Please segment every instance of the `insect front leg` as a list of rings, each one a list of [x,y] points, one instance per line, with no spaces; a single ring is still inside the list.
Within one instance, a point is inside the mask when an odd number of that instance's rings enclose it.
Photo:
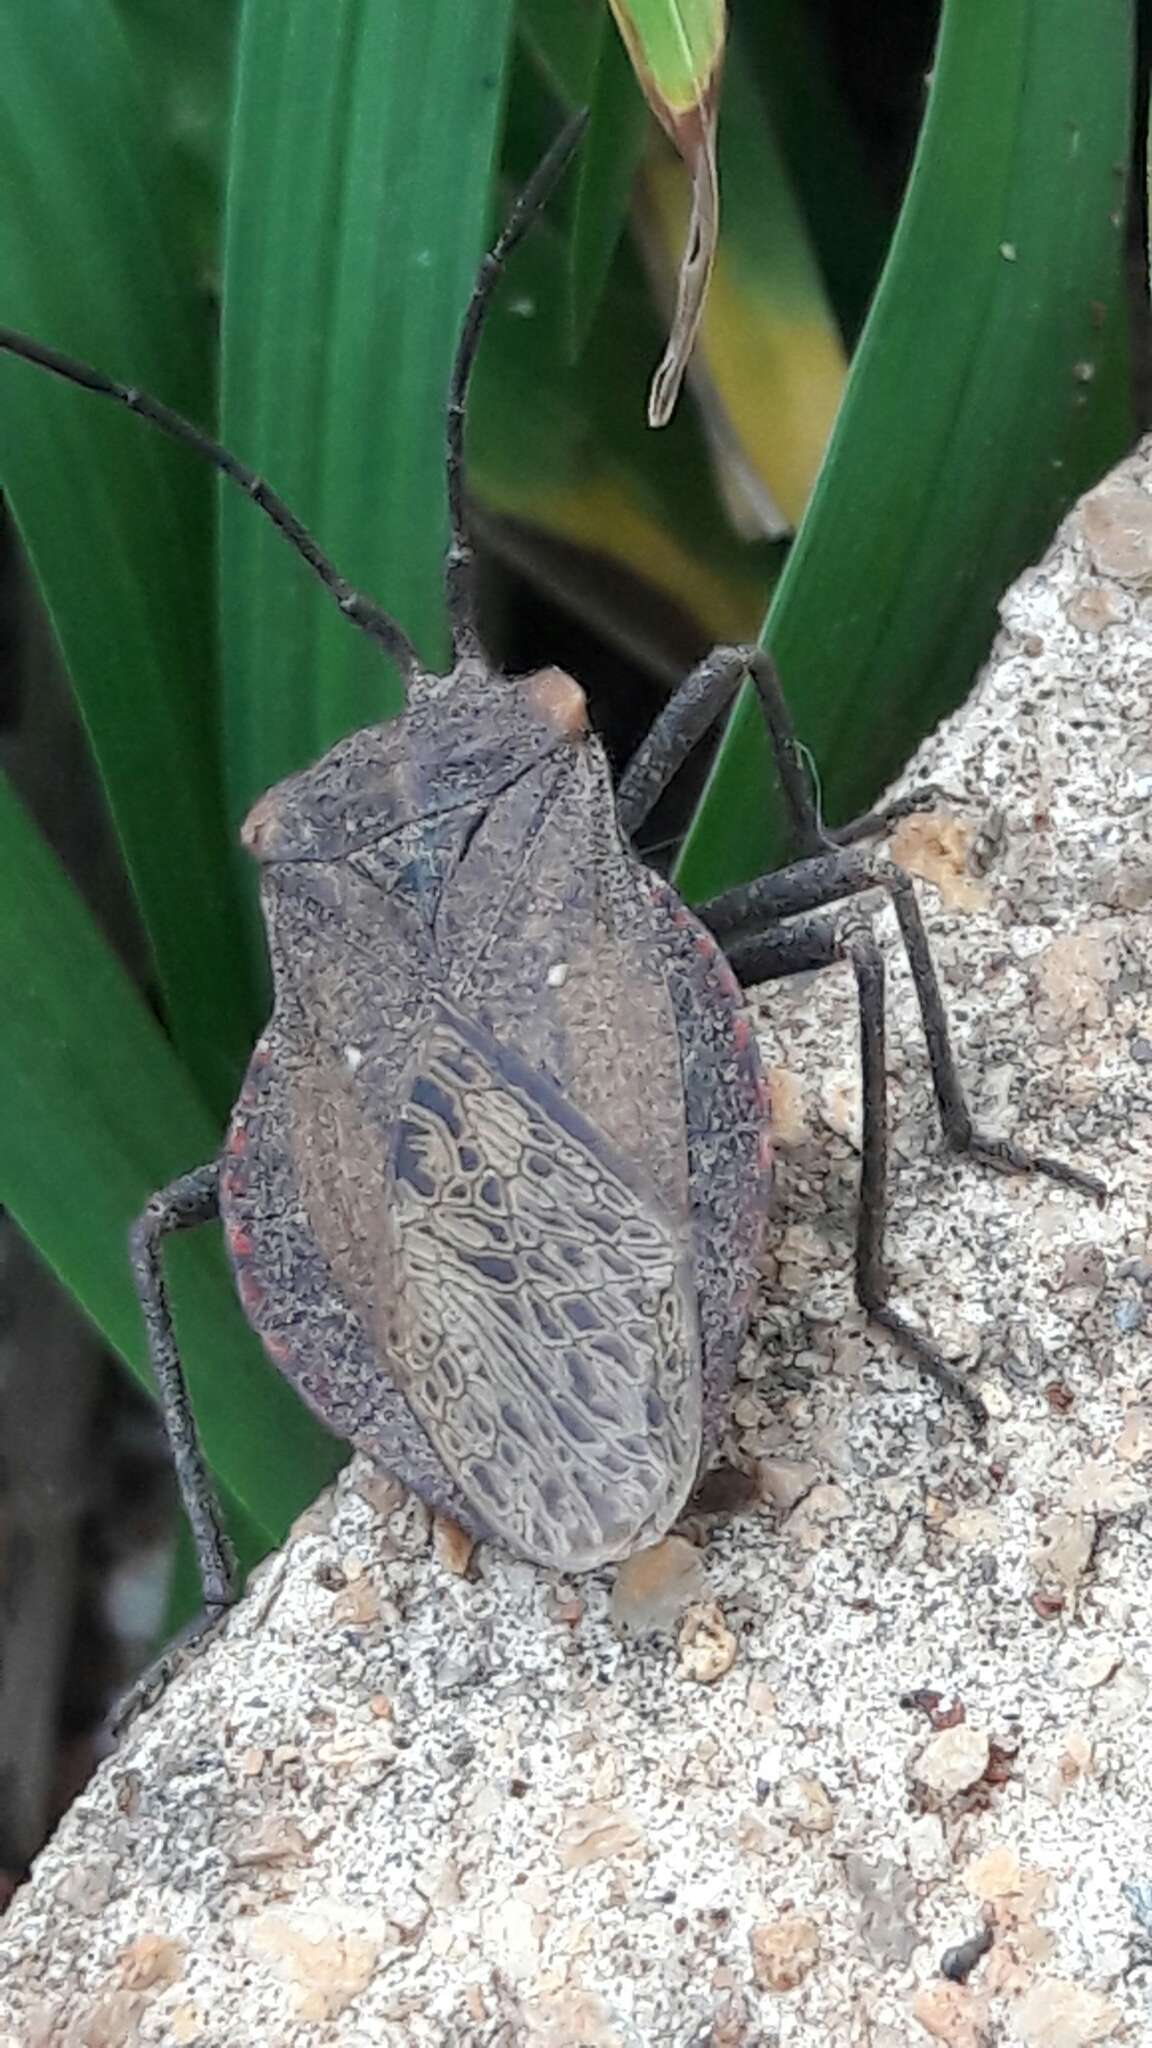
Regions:
[[[153,1196],[132,1229],[130,1244],[132,1271],[146,1327],[149,1350],[183,1505],[192,1535],[204,1600],[204,1612],[165,1654],[142,1675],[116,1713],[117,1725],[122,1728],[141,1706],[155,1702],[182,1656],[216,1626],[238,1595],[237,1567],[199,1440],[176,1342],[162,1264],[163,1241],[174,1232],[212,1221],[218,1216],[218,1166],[214,1161],[183,1175]]]
[[[748,666],[749,648],[718,646],[682,680],[640,744],[621,777],[617,792],[617,810],[622,829],[633,837],[691,752],[731,703]]]
[[[732,702],[743,678],[750,675],[760,702],[788,816],[792,841],[797,854],[810,854],[834,843],[822,825],[813,793],[808,755],[797,739],[773,660],[764,649],[754,645],[717,646],[679,685],[629,763],[620,782],[616,801],[623,829],[633,836],[688,756]]]
[[[683,679],[639,746],[621,778],[617,798],[620,823],[631,836],[639,829],[676,773],[732,701],[745,675],[751,678],[759,700],[784,799],[794,853],[801,858],[887,832],[897,820],[938,803],[943,793],[934,785],[924,786],[839,828],[828,830],[820,815],[810,757],[797,738],[773,659],[761,646],[750,644],[718,646]]]

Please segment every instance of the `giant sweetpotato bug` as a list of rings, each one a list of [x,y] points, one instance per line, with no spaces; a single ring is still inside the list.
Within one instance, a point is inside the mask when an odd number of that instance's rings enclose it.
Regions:
[[[764,1233],[770,1172],[769,1115],[741,985],[846,959],[857,977],[865,1123],[855,1265],[858,1298],[920,1363],[980,1416],[979,1402],[931,1343],[889,1305],[882,1253],[886,1183],[883,958],[853,899],[879,888],[893,901],[919,995],[941,1123],[951,1146],[1006,1169],[1034,1168],[1096,1192],[1091,1176],[975,1132],[959,1082],[926,936],[909,878],[859,849],[894,813],[878,813],[837,834],[823,829],[770,660],[760,648],[719,648],[680,685],[615,790],[577,682],[556,668],[513,679],[492,672],[476,632],[462,481],[463,408],[478,330],[496,278],[575,147],[579,125],[564,132],[530,183],[481,273],[464,323],[446,412],[451,543],[446,574],[455,659],[447,677],[427,675],[399,626],[346,584],[282,501],[234,457],[155,401],[8,329],[0,346],[126,406],[214,461],[273,520],[355,626],[377,638],[406,674],[408,708],[399,719],[354,734],[255,804],[242,836],[257,863],[275,989],[273,1013],[253,1055],[221,1156],[153,1197],[133,1234],[132,1257],[183,1498],[195,1538],[208,1623],[235,1598],[236,1577],[186,1395],[160,1268],[165,1234],[221,1216],[243,1307],[276,1364],[329,1426],[467,1528],[541,1564],[584,1570],[655,1542],[677,1518],[718,1442]],[[790,867],[691,912],[632,851],[631,838],[682,761],[726,709],[746,672],[757,685],[798,856]]]

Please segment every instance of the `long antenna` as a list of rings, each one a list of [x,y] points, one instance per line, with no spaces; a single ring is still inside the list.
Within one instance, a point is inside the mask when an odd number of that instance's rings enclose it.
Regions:
[[[346,618],[379,642],[398,665],[408,683],[422,671],[417,651],[394,619],[341,576],[309,531],[267,482],[223,446],[162,402],[16,330],[0,327],[0,351],[19,357],[68,382],[109,399],[191,449],[237,485],[267,517],[318,578]],[[474,554],[466,532],[463,485],[463,438],[466,395],[480,330],[495,287],[509,257],[551,193],[578,143],[589,117],[582,111],[559,134],[515,203],[497,243],[483,261],[464,318],[453,367],[447,412],[447,486],[452,538],[445,569],[446,595],[456,657],[481,652],[474,621]]]
[[[450,381],[446,420],[446,478],[451,537],[445,567],[445,595],[451,628],[455,660],[483,654],[475,622],[475,554],[468,535],[464,495],[464,432],[467,391],[481,329],[494,291],[513,251],[547,202],[580,141],[588,120],[588,110],[582,110],[570,119],[546,153],[515,202],[497,242],[481,264],[461,328]]]
[[[120,384],[89,365],[11,329],[0,327],[0,349],[34,364],[64,380],[112,400],[190,448],[229,478],[257,505],[318,578],[346,617],[380,643],[410,681],[422,668],[412,643],[390,615],[347,583],[298,518],[266,482],[224,447],[166,405],[136,388]]]

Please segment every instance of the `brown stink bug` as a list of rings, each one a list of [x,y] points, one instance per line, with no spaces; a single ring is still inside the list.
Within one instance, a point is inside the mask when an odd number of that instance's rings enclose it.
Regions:
[[[276,1364],[328,1426],[471,1530],[545,1565],[581,1571],[657,1540],[678,1516],[718,1443],[763,1238],[770,1163],[765,1096],[741,985],[848,959],[858,981],[865,1134],[856,1251],[856,1290],[870,1313],[980,1418],[980,1403],[931,1343],[889,1306],[882,1256],[886,1181],[883,957],[857,910],[828,907],[879,888],[893,901],[919,994],[940,1118],[951,1146],[1005,1168],[1031,1168],[1096,1191],[1092,1177],[975,1132],[954,1065],[942,1002],[912,882],[858,843],[925,800],[925,793],[835,834],[823,829],[770,660],[760,648],[718,648],[675,692],[615,791],[577,682],[556,668],[513,679],[492,672],[476,632],[462,477],[463,408],[479,328],[498,275],[576,146],[577,123],[550,150],[481,271],[463,326],[447,407],[447,476],[452,539],[445,572],[455,654],[450,675],[429,676],[397,623],[348,586],[284,504],[235,458],[157,402],[22,336],[0,329],[0,346],[120,403],[202,453],[244,490],[287,538],[354,625],[377,638],[406,674],[404,715],[354,734],[255,804],[242,837],[259,865],[275,995],[272,1016],[253,1054],[221,1157],[154,1196],[133,1233],[132,1258],[185,1507],[194,1533],[209,1622],[235,1598],[235,1572],[189,1407],[161,1275],[161,1243],[169,1232],[221,1216],[243,1306]],[[798,856],[790,867],[692,911],[633,852],[630,840],[679,766],[730,704],[745,673],[753,677],[772,741]]]

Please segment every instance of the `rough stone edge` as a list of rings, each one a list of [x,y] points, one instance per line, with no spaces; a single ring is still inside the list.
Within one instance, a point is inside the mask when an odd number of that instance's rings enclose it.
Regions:
[[[824,1797],[816,1772],[772,1779],[774,1796],[765,1844],[734,1846],[732,1871],[719,1872],[675,1834],[686,1786],[715,1784],[717,1754],[727,1775],[753,1782],[760,1760],[751,1743],[771,1750],[774,1711],[763,1698],[764,1727],[749,1733],[748,1710],[758,1712],[755,1688],[773,1693],[772,1679],[754,1674],[730,1713],[722,1682],[737,1661],[741,1573],[763,1551],[779,1569],[780,1523],[801,1561],[787,1594],[803,1618],[820,1601],[812,1586],[852,1525],[848,1481],[853,1466],[841,1443],[830,1449],[833,1420],[803,1388],[774,1407],[763,1393],[763,1369],[752,1369],[735,1429],[747,1462],[765,1477],[768,1515],[709,1529],[716,1604],[698,1603],[677,1647],[619,1647],[607,1621],[607,1584],[551,1585],[524,1566],[486,1556],[478,1562],[484,1612],[471,1619],[469,1582],[430,1562],[423,1511],[355,1467],[307,1517],[279,1558],[268,1562],[230,1626],[198,1667],[145,1719],[81,1797],[16,1899],[0,1942],[0,2039],[31,2047],[169,2040],[712,2043],[713,2046],[777,2039],[779,2000],[797,1990],[787,2008],[790,2048],[819,2048],[831,2037],[874,2048],[935,2038],[966,2048],[1009,2038],[1043,2044],[1111,2039],[1118,2027],[1138,2025],[1139,1993],[1123,1977],[1115,1955],[1093,1984],[1031,1965],[1021,1926],[1045,1931],[1035,1900],[996,1927],[1020,1981],[1002,1983],[999,2004],[923,1976],[916,1992],[899,1951],[900,1902],[867,1894],[869,1879],[857,1873],[861,1921],[848,1934],[820,1932],[818,1908],[783,1908],[776,1864],[793,1870],[798,1894],[825,1829]],[[1133,819],[1108,813],[1120,770],[1105,782],[1097,818],[1086,821],[1076,762],[1064,777],[1046,756],[1039,787],[1028,715],[1050,702],[1077,724],[1066,673],[1078,652],[1053,644],[1052,591],[1081,641],[1095,641],[1100,658],[1086,662],[1080,721],[1086,745],[1094,723],[1093,690],[1131,687],[1133,720],[1152,671],[1152,626],[1143,593],[1152,584],[1152,498],[1146,445],[1066,522],[1048,557],[1018,583],[1003,607],[1006,625],[977,693],[923,750],[904,781],[960,780],[966,747],[988,763],[1000,749],[1001,789],[960,787],[965,814],[982,811],[986,840],[926,849],[956,905],[969,885],[979,894],[982,856],[996,888],[995,811],[1032,817],[1038,844],[1048,843],[1051,891],[1047,904],[1031,851],[1017,847],[1020,900],[1039,887],[1035,928],[1068,945],[1062,1002],[1084,1027],[1071,1054],[1055,1047],[1059,1086],[1024,1102],[1051,1126],[1061,1099],[1082,1110],[1086,1129],[1108,1020],[1101,967],[1109,946],[1132,945],[1146,959],[1149,869],[1124,850]],[[909,1405],[880,1425],[880,1465],[870,1470],[870,1419],[856,1438],[865,1476],[890,1494],[895,1519],[901,1484],[891,1468],[894,1443],[913,1414],[908,1468],[956,1518],[997,1511],[964,1493],[965,1452],[946,1442],[955,1433],[928,1392],[909,1394],[900,1368],[844,1312],[843,1231],[837,1272],[822,1271],[824,1204],[843,1223],[853,1115],[848,1069],[832,1057],[823,1075],[814,1121],[791,1088],[814,1034],[841,1046],[851,1041],[851,987],[766,998],[768,1050],[776,1074],[787,1180],[780,1263],[810,1270],[802,1285],[803,1328],[848,1331],[831,1361],[854,1408],[853,1368],[872,1375],[868,1414],[894,1399]],[[385,1814],[402,1862],[412,1843],[400,1839],[427,1826],[427,1813],[452,1815],[457,1795],[414,1773],[401,1791],[404,1732],[394,1709],[408,1687],[414,1727],[454,1721],[480,1732],[485,1787],[467,1803],[472,1838],[490,1827],[494,1868],[515,1841],[529,1878],[518,1894],[508,1885],[492,1906],[454,1897],[449,1853],[435,1885],[391,1884],[386,1854],[376,1877],[382,1913],[335,1910],[350,1882],[353,1838],[367,1859]],[[543,1793],[514,1775],[517,1752],[548,1755],[534,1726],[532,1688],[551,1684],[555,1662],[547,1632],[587,1630],[591,1639],[564,1696],[567,1743],[587,1737],[586,1799],[573,1809],[569,1787],[567,1833]],[[633,1877],[664,1817],[676,1884],[714,1918],[714,1935],[669,1924],[650,1937],[651,1896]],[[593,1914],[595,1931],[583,1937],[585,1952],[667,1959],[666,1996],[563,1967],[548,1946],[562,1925],[577,1956],[583,1915]],[[740,1943],[751,1945],[751,1976],[734,1962],[721,1903],[748,1853],[764,1855],[771,1907]],[[955,1184],[945,1246],[996,1244],[1004,1192],[976,1175]],[[470,1954],[485,1960],[484,1978],[465,1972],[438,2005],[428,1989],[428,1930],[470,1915]],[[1064,1200],[1037,1199],[1033,1191],[1010,1195],[1023,1272],[1050,1261]],[[1088,1690],[1111,1687],[1136,1646],[1146,1679],[1152,1629],[1139,1586],[1126,1594],[1129,1641],[1117,1641],[1112,1669],[1090,1642]],[[983,914],[978,901],[948,912],[932,906],[936,941],[962,1037],[966,1005],[957,1001],[957,963]],[[309,1740],[265,1745],[260,1732],[324,1638],[326,1677],[311,1680],[301,1724]],[[791,1367],[802,1381],[806,1354],[787,1350],[797,1325],[771,1296],[758,1326],[760,1338],[777,1338],[767,1375]],[[297,1867],[323,1864],[325,1832],[299,1817],[358,1814],[360,1834],[349,1835],[317,1893]],[[1148,1236],[1148,1147],[1129,1153],[1121,1198],[1131,1234]],[[581,1873],[591,1866],[608,1886],[575,1904],[536,1876],[559,1839],[561,1868]],[[1003,1289],[993,1284],[988,1317],[969,1299],[936,1319],[945,1342],[1003,1313]],[[897,1225],[917,1307],[933,1290],[915,1285],[915,1229],[907,1199],[898,1201]],[[220,1842],[246,1896],[230,1920],[220,1918]],[[695,1975],[709,1957],[712,1974],[698,1998],[671,1967],[678,1952],[695,1943]],[[1021,1083],[1013,1046],[984,1030],[1011,1095]],[[863,1926],[887,1913],[891,1954],[870,1961]],[[923,1114],[896,1121],[897,1154],[922,1143]],[[365,1654],[379,1644],[389,1689],[365,1688]],[[990,1367],[985,1383],[1011,1434],[1012,1397]],[[788,1423],[808,1429],[813,1460],[772,1454],[789,1450]],[[623,1755],[606,1752],[601,1723],[622,1723],[630,1731]],[[251,1797],[278,1772],[292,1795],[278,1805]],[[995,1914],[1005,1897],[985,1870],[985,1892],[968,1891]],[[875,1847],[865,1838],[838,1849],[840,1871]],[[798,1721],[783,1721],[791,1757],[804,1761]],[[1086,1563],[1059,1562],[1078,1601]],[[1074,1510],[1114,1524],[1125,1504]],[[972,1655],[1009,1658],[990,1637],[972,1644]],[[1094,842],[1078,868],[1069,849],[1078,832]],[[1126,1470],[1097,1458],[1089,1485]],[[1102,1812],[1080,1842],[1079,1853],[1093,1857]],[[929,1277],[941,1240],[923,1239],[923,1271]],[[430,1975],[452,1978],[450,1941]],[[892,1730],[861,1727],[857,1741],[892,1740]],[[1021,1435],[1021,1470],[1027,1472],[1036,1444]],[[693,1822],[704,1840],[707,1806],[696,1799]],[[455,1822],[441,1817],[442,1848],[450,1851]],[[930,1785],[920,1818],[940,1817]],[[650,1708],[652,1745],[636,1743]],[[901,1026],[908,1018],[907,991],[896,992]],[[1106,1448],[1090,1428],[1082,1454]],[[493,1653],[482,1669],[474,1662],[487,1637]],[[1080,900],[1061,881],[1063,869],[1076,876]],[[907,1159],[909,1189],[924,1175]],[[832,1756],[828,1741],[813,1741],[813,1754]],[[646,1779],[658,1788],[643,1810]]]

